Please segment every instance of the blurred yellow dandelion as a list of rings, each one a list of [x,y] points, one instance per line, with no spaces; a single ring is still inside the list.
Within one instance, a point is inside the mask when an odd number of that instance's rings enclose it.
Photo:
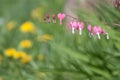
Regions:
[[[53,39],[53,36],[49,34],[46,34],[42,36],[38,36],[37,39],[37,40],[41,42],[45,42]]]
[[[0,62],[3,60],[3,56],[1,54],[0,57]]]
[[[46,76],[47,75],[43,72],[38,72],[38,74],[37,75],[41,78]]]
[[[16,50],[14,48],[10,48],[6,50],[5,51],[5,55],[9,57],[12,57],[15,53],[16,55]]]
[[[53,38],[53,36],[49,34],[46,34],[41,37],[45,40],[52,40]]]
[[[32,56],[28,56],[28,54],[26,57],[22,58],[21,62],[22,60],[22,63],[28,63],[32,60]]]
[[[42,41],[42,37],[40,36],[39,35],[36,39],[38,40],[36,41]]]
[[[9,30],[13,30],[15,28],[16,24],[16,22],[15,21],[11,21],[7,23],[6,28]]]
[[[31,16],[33,19],[39,19],[37,20],[42,21],[43,17],[43,8],[41,7],[39,8],[37,8],[33,10],[32,9]]]
[[[0,80],[3,80],[2,76],[1,78],[0,76]]]
[[[28,48],[32,47],[32,42],[29,40],[24,40],[20,42],[20,46],[23,48]]]
[[[20,58],[19,57],[18,53],[17,52],[13,54],[13,58],[16,59]]]
[[[26,22],[22,24],[20,28],[21,31],[24,32],[31,32],[31,33],[35,32],[35,25],[31,22]]]
[[[12,56],[16,59],[18,59],[26,57],[28,55],[26,53],[21,51],[18,51]]]
[[[19,54],[19,58],[23,58],[27,56],[27,53],[20,51],[17,53]]]
[[[38,56],[38,60],[44,60],[44,58],[45,58],[43,54],[39,54]]]

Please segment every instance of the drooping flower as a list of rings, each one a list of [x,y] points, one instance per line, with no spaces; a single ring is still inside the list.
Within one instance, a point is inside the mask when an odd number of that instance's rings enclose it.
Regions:
[[[44,18],[44,22],[47,22],[47,20],[45,16]]]
[[[51,22],[50,15],[48,14],[47,13],[44,17],[44,22],[49,23]]]
[[[98,35],[98,39],[100,39],[100,35],[102,31],[102,28],[98,26],[94,26],[93,29],[93,34],[97,34]]]
[[[101,34],[106,35],[106,38],[109,39],[109,35],[103,28]]]
[[[81,34],[82,36],[82,31],[84,28],[84,23],[82,22],[78,22],[77,24],[80,36]]]
[[[92,26],[89,24],[87,28],[89,32],[89,36],[92,37],[90,36],[97,35],[99,40],[101,38],[100,35],[106,35],[106,38],[109,39],[109,34],[103,29],[99,26],[94,26],[92,30]]]
[[[78,27],[78,25],[76,21],[72,21],[71,23],[70,21],[69,27],[71,28],[73,35],[75,32],[75,31]]]
[[[72,31],[73,35],[75,32],[75,30],[79,30],[79,33],[81,36],[82,32],[83,28],[84,30],[84,23],[83,22],[79,22],[73,21],[69,23],[69,27]]]
[[[60,25],[62,25],[62,23],[63,19],[67,16],[63,13],[58,13],[58,18],[60,21]]]
[[[87,28],[89,32],[89,36],[92,37],[93,33],[92,32],[92,25],[90,23]]]
[[[28,32],[33,33],[35,30],[35,25],[31,22],[28,21],[28,22],[23,23],[20,28],[21,31],[27,33]]]
[[[28,48],[32,47],[32,42],[29,40],[24,40],[20,42],[20,46],[23,48]]]
[[[46,16],[48,24],[49,23],[51,22],[50,17],[50,15],[48,13]]]
[[[87,28],[89,32],[92,32],[92,25],[90,23]]]
[[[60,19],[60,25],[62,25],[62,23],[63,19],[67,16],[68,17],[73,18],[74,21],[72,21],[68,24],[70,29],[71,29],[71,30],[74,35],[76,29],[77,30],[78,30],[80,35],[82,35],[82,32],[84,28],[85,27],[83,22],[79,22],[78,19],[72,16],[64,14],[65,13],[58,13],[58,16],[57,14],[59,21]],[[95,35],[97,35],[99,40],[100,39],[101,39],[100,35],[105,34],[103,35],[107,35],[107,39],[109,39],[109,34],[103,30],[100,26],[94,26],[93,29],[91,24],[89,24],[87,28],[89,32],[89,36],[91,37]],[[52,15],[53,23],[56,23],[56,18],[54,14]],[[45,23],[48,18],[48,22],[50,22],[50,17],[48,14],[48,16],[44,18]],[[41,41],[40,37],[38,38],[37,39]],[[44,39],[42,39],[42,41],[47,41]]]
[[[119,9],[120,7],[120,1],[118,1],[116,0],[115,7]]]
[[[52,15],[53,23],[56,23],[56,18],[55,14]]]

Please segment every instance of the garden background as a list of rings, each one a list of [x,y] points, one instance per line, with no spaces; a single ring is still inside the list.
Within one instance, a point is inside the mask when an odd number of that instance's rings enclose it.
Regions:
[[[65,6],[68,0],[0,0],[0,80],[120,80],[120,24],[120,14],[119,9],[115,8],[111,3],[107,2],[107,0],[99,0],[101,1],[94,0],[95,2],[88,0],[87,5],[77,7],[77,10],[73,8],[72,10],[78,17],[81,21],[85,21],[85,28],[90,23],[93,25],[98,25],[105,29],[109,33],[110,39],[108,40],[102,35],[100,41],[95,35],[94,39],[89,37],[87,29],[84,29],[83,34],[80,36],[77,32],[73,35],[67,27],[68,27],[66,20],[63,21],[63,25],[60,26],[58,18],[56,24],[52,23],[47,23],[43,20],[46,13],[53,14],[57,15],[60,12],[65,12]],[[79,4],[83,5],[81,0],[77,0]]]

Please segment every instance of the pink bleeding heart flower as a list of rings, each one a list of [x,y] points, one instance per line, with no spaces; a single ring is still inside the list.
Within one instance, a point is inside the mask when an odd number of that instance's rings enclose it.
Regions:
[[[89,32],[92,32],[92,25],[89,24],[87,28]]]
[[[79,30],[79,34],[82,35],[82,31],[84,28],[84,23],[82,22],[78,22],[77,24],[78,28],[77,29]]]
[[[100,35],[102,31],[102,28],[98,26],[94,26],[93,30],[93,34],[97,34],[98,35],[98,39],[100,39]]]
[[[47,17],[44,17],[44,21],[45,23],[47,19],[45,18]]]
[[[118,4],[120,4],[120,1],[118,1]]]
[[[119,6],[120,5],[120,1],[116,2],[117,5]]]
[[[69,27],[71,28],[73,35],[75,33],[75,29],[77,29],[77,22],[75,21],[71,21],[73,22],[70,22]]]
[[[58,13],[58,17],[60,21],[60,25],[62,25],[62,20],[67,16],[63,13]]]
[[[101,34],[106,35],[106,38],[109,39],[109,35],[103,28]]]
[[[52,15],[53,23],[56,23],[56,16],[54,14]]]
[[[104,34],[102,35],[106,34],[106,31],[104,29],[102,29],[101,34]]]
[[[89,36],[92,37],[93,33],[92,32],[92,25],[90,23],[87,28],[89,32]]]
[[[47,13],[46,17],[49,24],[51,22],[50,17],[49,13],[48,15]]]
[[[102,32],[102,28],[98,26],[94,26],[93,31],[94,34],[100,33],[99,34]]]

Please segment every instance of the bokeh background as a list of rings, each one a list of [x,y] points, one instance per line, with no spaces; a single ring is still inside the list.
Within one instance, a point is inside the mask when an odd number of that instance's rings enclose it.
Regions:
[[[89,23],[93,25],[97,25],[101,26],[108,32],[110,36],[109,40],[106,39],[105,36],[101,36],[100,41],[97,37],[91,38],[89,37],[87,29],[84,29],[83,33],[81,36],[77,33],[73,35],[67,27],[67,23],[64,19],[63,26],[59,25],[59,19],[56,24],[50,23],[45,23],[43,19],[46,13],[49,13],[50,15],[59,13],[60,12],[65,12],[65,6],[70,0],[0,0],[0,80],[120,80],[120,24],[120,14],[119,9],[114,7],[108,0],[99,0],[101,1],[93,0],[95,1],[89,0],[84,2],[80,0],[75,0],[80,5],[76,10],[72,9],[81,21],[85,21],[86,28]]]

